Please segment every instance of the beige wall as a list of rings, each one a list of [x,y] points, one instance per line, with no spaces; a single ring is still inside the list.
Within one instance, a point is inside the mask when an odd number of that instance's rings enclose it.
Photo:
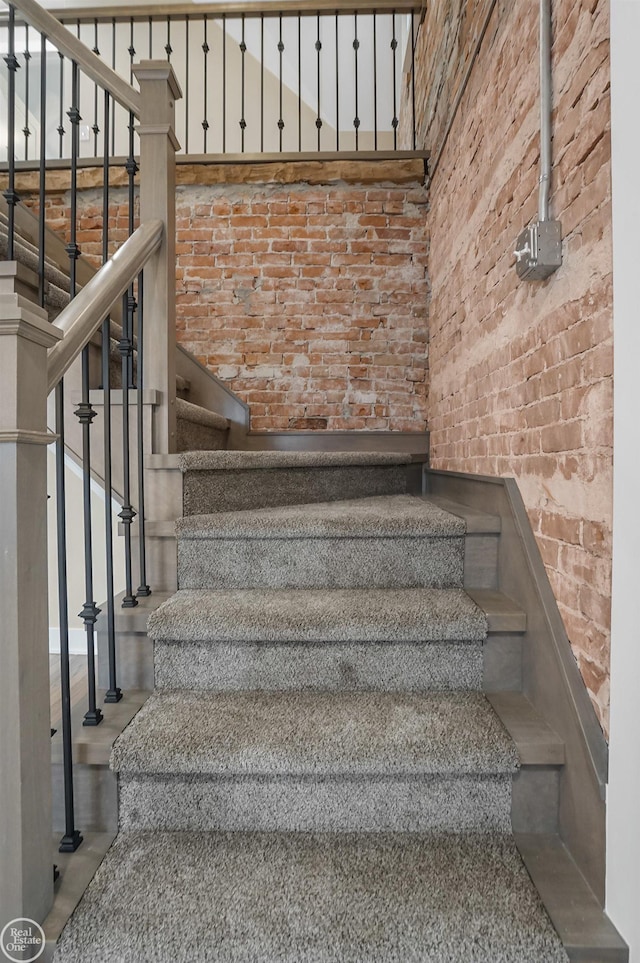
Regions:
[[[517,280],[512,253],[517,235],[537,214],[538,148],[538,4],[497,0],[467,88],[441,154],[430,190],[430,277],[428,425],[431,431],[432,462],[435,467],[501,475],[514,475],[518,480],[579,666],[605,730],[608,726],[612,493],[612,288],[608,4],[578,0],[554,1],[554,177],[551,200],[552,215],[562,220],[564,265],[546,282],[524,283]],[[475,39],[491,6],[489,0],[473,4],[455,0],[430,6],[418,40],[420,144],[438,155]]]

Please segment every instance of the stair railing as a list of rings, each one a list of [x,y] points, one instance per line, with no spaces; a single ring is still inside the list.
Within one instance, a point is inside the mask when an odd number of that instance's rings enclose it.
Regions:
[[[111,426],[113,349],[110,313],[122,298],[122,331],[116,347],[120,358],[122,403],[122,519],[125,536],[125,608],[137,605],[137,596],[150,594],[145,563],[144,449],[166,454],[175,449],[175,164],[174,103],[182,95],[168,63],[147,61],[133,67],[141,92],[134,90],[33,0],[18,0],[9,7],[6,65],[8,100],[7,217],[0,227],[6,262],[0,264],[0,531],[0,621],[2,663],[0,674],[0,810],[2,814],[0,905],[7,921],[25,917],[41,922],[51,907],[54,890],[50,847],[52,822],[47,567],[47,446],[55,440],[59,621],[65,828],[59,851],[74,852],[83,840],[75,818],[67,573],[67,499],[65,489],[65,378],[75,377],[80,387],[75,413],[81,425],[85,601],[79,616],[85,627],[88,663],[88,705],[81,725],[100,726],[104,715],[97,704],[95,669],[95,625],[99,612],[94,597],[92,511],[92,429],[96,388],[102,390],[109,683],[104,702],[119,702],[115,632],[114,568],[112,547],[113,445]],[[39,110],[30,115],[40,137],[37,251],[21,243],[16,224],[20,201],[15,149],[20,122],[16,109],[16,72],[21,67],[15,52],[16,11],[40,36]],[[78,282],[82,214],[78,192],[78,174],[81,86],[89,82],[102,89],[104,134],[102,205],[92,219],[101,226],[101,269],[81,288]],[[70,124],[71,142],[67,252],[69,260],[69,302],[52,324],[49,314],[52,296],[44,226],[47,213],[46,137],[55,124]],[[110,185],[114,160],[109,151],[113,101],[126,108],[128,120],[127,188],[122,199]],[[51,116],[47,64],[52,55],[71,59],[70,108]],[[152,386],[161,400],[154,412],[151,437],[145,437],[142,415],[143,387]],[[134,592],[131,524],[137,514],[140,586]],[[137,510],[133,507],[131,477],[133,440],[137,465]],[[47,397],[55,395],[55,435],[47,429]],[[130,398],[137,406],[137,431],[130,423]],[[135,154],[135,136],[140,137],[140,169]],[[148,320],[143,333],[143,308]]]
[[[417,153],[414,46],[425,3],[417,0],[307,0],[301,3],[285,0],[275,4],[259,0],[236,2],[117,7],[101,6],[55,10],[58,28],[52,40],[67,56],[63,43],[80,38],[102,64],[108,63],[124,78],[130,78],[135,57],[162,58],[172,65],[185,94],[177,113],[177,131],[190,163],[214,159],[252,162],[275,154],[288,159],[328,157],[388,158],[407,151]],[[85,133],[82,145],[84,159],[100,155],[105,132],[97,89],[84,92]],[[111,153],[124,152],[124,140],[115,131],[116,110],[112,104]],[[61,158],[68,156],[68,139],[63,132],[48,148]],[[20,144],[20,157],[27,165],[36,155],[27,135]],[[35,7],[34,0],[27,0],[20,10]],[[25,36],[21,56],[30,44]]]

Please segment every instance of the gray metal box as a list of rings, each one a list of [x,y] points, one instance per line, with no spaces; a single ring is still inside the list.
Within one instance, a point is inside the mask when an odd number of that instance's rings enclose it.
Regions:
[[[534,280],[542,280],[550,276],[562,263],[562,238],[560,221],[536,221],[522,231],[517,240],[515,252],[517,274],[521,279]]]

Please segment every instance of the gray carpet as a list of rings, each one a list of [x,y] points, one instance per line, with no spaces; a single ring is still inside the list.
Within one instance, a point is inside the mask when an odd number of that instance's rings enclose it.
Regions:
[[[226,447],[228,437],[229,423],[227,419],[213,412],[176,397],[176,413],[177,443],[178,451],[183,452],[204,449],[222,449]]]
[[[486,616],[462,589],[427,589],[243,590],[221,591],[184,590],[175,594],[150,615],[147,628],[150,638],[183,642],[210,641],[255,642],[259,641],[282,642],[308,641],[363,642],[484,640],[487,628]]]
[[[566,963],[567,958],[523,866],[510,835],[354,835],[171,833],[120,833],[57,945],[56,963],[205,963],[500,963]]]
[[[193,539],[227,539],[239,537],[246,539],[283,538],[384,538],[396,536],[446,538],[465,535],[465,520],[446,512],[425,499],[403,494],[386,497],[376,497],[306,505],[298,505],[186,517],[176,520],[176,530],[178,537]]]
[[[369,689],[386,691],[475,690],[482,688],[482,643],[486,634],[486,616],[461,589],[382,589],[318,590],[245,590],[229,591],[185,590],[177,593],[149,616],[148,633],[155,640],[154,653],[155,682],[157,688],[230,690]]]
[[[386,775],[399,774],[514,773],[518,765],[516,749],[484,696],[479,693],[326,693],[298,692],[288,693],[167,691],[154,693],[113,746],[111,764],[116,772],[277,775]]]
[[[290,642],[278,643],[260,642],[238,643],[208,641],[183,643],[156,641],[154,647],[155,686],[160,689],[208,689],[220,691],[255,690],[259,691],[310,690],[361,690],[422,692],[432,690],[478,690],[482,688],[483,672],[483,649],[481,643],[453,642],[442,643],[368,642]]]
[[[428,501],[409,495],[394,495],[298,506],[298,505],[185,517],[177,521],[178,551],[178,584],[181,589],[338,588],[462,587],[465,521],[444,511]]]
[[[404,453],[378,452],[360,452],[348,451],[344,452],[280,451],[271,450],[251,451],[242,451],[231,450],[223,452],[195,452],[183,454],[180,460],[182,472],[246,470],[272,468],[309,468],[327,467],[407,465],[411,463],[411,455]]]

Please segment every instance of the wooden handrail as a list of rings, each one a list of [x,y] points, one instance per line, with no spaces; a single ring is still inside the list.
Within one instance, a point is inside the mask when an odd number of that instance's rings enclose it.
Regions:
[[[70,32],[57,17],[43,8],[34,0],[12,0],[12,5],[27,23],[46,36],[47,40],[63,54],[76,63],[83,72],[100,87],[108,92],[121,105],[140,120],[140,94],[134,89],[81,41]]]
[[[164,228],[162,220],[152,220],[143,224],[134,232],[114,255],[82,289],[56,319],[55,326],[63,331],[63,338],[49,352],[47,362],[48,393],[53,389],[97,330],[115,302],[134,281],[150,257],[161,244]]]
[[[98,6],[91,8],[66,8],[55,11],[55,16],[63,23],[76,22],[131,21],[165,20],[169,16],[178,20],[188,17],[195,20],[200,19],[205,15],[220,18],[224,15],[231,18],[258,16],[276,17],[281,14],[293,16],[326,13],[390,14],[394,12],[403,15],[422,12],[423,0],[398,0],[394,3],[387,0],[332,0],[308,0],[299,4],[293,0],[280,0],[279,4],[267,3],[262,0],[246,0],[242,2],[185,4],[181,3],[162,3],[151,6]]]

